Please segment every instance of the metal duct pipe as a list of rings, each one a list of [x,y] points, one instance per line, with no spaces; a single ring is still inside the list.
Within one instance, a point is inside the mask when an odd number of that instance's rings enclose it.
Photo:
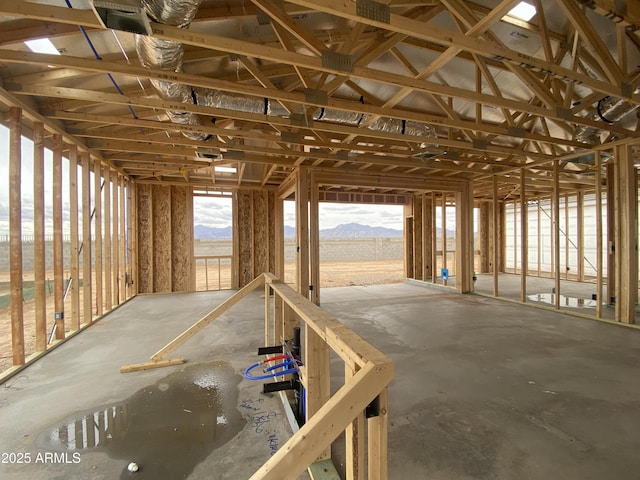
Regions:
[[[608,125],[613,125],[638,108],[624,99],[618,99],[610,97],[605,97],[598,102],[597,107],[586,117],[591,120],[604,122]],[[593,145],[599,145],[601,141],[600,137],[603,130],[592,127],[579,125],[576,129],[573,138],[573,140]],[[640,93],[640,87],[633,93],[635,94]]]
[[[273,116],[286,117],[290,114],[279,102],[268,99],[234,94],[211,89],[195,88],[186,85],[157,80],[150,81],[159,96],[166,100],[202,105],[217,108]],[[159,39],[148,36],[136,35],[136,50],[143,66],[175,71],[182,71],[184,51],[181,43]],[[157,22],[184,28],[188,27],[193,19],[202,0],[143,0],[143,5],[147,14]],[[385,117],[379,117],[368,126],[370,130],[432,138],[436,138],[435,129],[428,124]],[[312,113],[313,120],[356,126],[369,122],[374,117],[366,114],[332,109],[319,108]],[[195,125],[203,125],[199,116],[191,113],[176,111],[166,111],[172,123]],[[182,132],[185,136],[191,139],[203,141],[208,139],[210,135],[194,132]],[[421,149],[428,148],[428,144],[420,144]]]
[[[182,68],[184,52],[183,45],[177,42],[159,39],[150,36],[136,35],[136,50],[141,63],[144,66],[179,72]],[[188,27],[195,15],[202,0],[143,0],[143,5],[147,14],[156,22],[184,28]],[[157,80],[151,80],[152,85],[160,98],[171,101],[194,104],[194,95],[191,88],[187,85]],[[186,112],[166,110],[171,123],[191,125],[202,125],[200,118],[195,114]],[[195,132],[182,132],[185,137],[195,140],[203,141],[208,139],[211,135]]]

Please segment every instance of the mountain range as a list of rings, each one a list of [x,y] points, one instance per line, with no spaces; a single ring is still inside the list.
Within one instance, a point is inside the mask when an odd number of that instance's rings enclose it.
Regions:
[[[348,223],[339,225],[333,228],[320,230],[320,237],[329,239],[344,238],[361,238],[384,237],[402,237],[403,233],[402,230],[380,227],[375,227],[354,223]],[[232,227],[210,227],[202,225],[196,225],[194,231],[195,239],[232,239]],[[285,226],[285,238],[295,238],[295,228],[289,226]]]

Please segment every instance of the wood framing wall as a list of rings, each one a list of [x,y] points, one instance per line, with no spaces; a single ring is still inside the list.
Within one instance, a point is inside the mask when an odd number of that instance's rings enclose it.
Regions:
[[[237,257],[238,273],[238,287],[245,286],[261,273],[275,271],[276,267],[276,196],[274,191],[264,190],[240,190],[234,197],[234,214],[237,218],[237,229],[234,233],[234,253]]]
[[[167,186],[146,184],[141,184],[136,186],[137,216],[137,255],[138,263],[137,284],[139,293],[190,291],[195,290],[195,271],[193,263],[194,234],[193,229],[193,206],[192,189],[188,187]]]

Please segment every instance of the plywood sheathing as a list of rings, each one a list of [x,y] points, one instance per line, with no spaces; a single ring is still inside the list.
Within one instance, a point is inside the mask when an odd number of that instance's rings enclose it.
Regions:
[[[172,233],[171,229],[172,225],[171,218],[171,186],[154,185],[152,198],[153,222],[153,292],[170,292],[172,287],[172,275],[171,270],[172,266],[171,237]]]
[[[172,291],[188,291],[192,289],[191,287],[193,254],[194,233],[192,220],[193,216],[188,214],[193,208],[193,201],[190,189],[182,187],[173,186],[171,189],[171,243],[172,283]]]
[[[239,287],[245,286],[259,274],[266,272],[275,267],[275,193],[271,191],[246,190],[237,192],[237,215],[238,221],[236,230],[238,263]]]

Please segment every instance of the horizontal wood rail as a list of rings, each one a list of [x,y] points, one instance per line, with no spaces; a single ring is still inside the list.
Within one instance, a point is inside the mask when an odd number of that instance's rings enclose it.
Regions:
[[[217,265],[217,288],[211,290],[222,290],[222,281],[221,268],[223,260],[227,260],[230,266],[233,260],[233,256],[229,255],[196,255],[194,258],[196,265],[199,260],[204,261],[205,271],[205,290],[208,291],[210,290],[209,285],[209,261],[214,261]]]
[[[279,345],[284,340],[293,338],[293,329],[300,326],[303,330],[302,363],[300,379],[305,388],[306,422],[249,480],[295,480],[308,468],[312,478],[339,478],[331,461],[331,444],[345,431],[346,476],[347,480],[384,480],[388,479],[387,456],[388,419],[387,388],[394,375],[394,364],[389,358],[332,316],[268,272],[260,275],[194,324],[152,356],[149,362],[122,366],[121,373],[173,365],[184,362],[184,358],[166,359],[168,355],[253,291],[261,287],[265,288],[265,345]],[[330,351],[335,352],[344,362],[344,383],[332,396],[330,388]],[[322,465],[323,477],[317,477],[318,465]],[[369,406],[372,413],[365,419],[365,411]]]

